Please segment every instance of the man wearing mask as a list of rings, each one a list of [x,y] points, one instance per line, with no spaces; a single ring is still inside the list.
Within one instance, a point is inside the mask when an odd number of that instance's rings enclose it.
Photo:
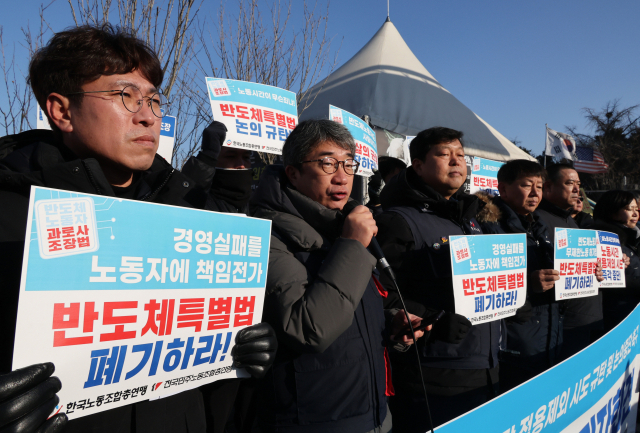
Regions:
[[[501,352],[500,367],[500,391],[505,392],[541,373],[558,362],[562,343],[562,318],[554,291],[555,281],[559,280],[559,272],[553,269],[553,245],[546,226],[536,211],[542,197],[542,189],[546,174],[545,170],[539,163],[526,160],[512,160],[503,165],[498,172],[498,188],[500,195],[492,199],[485,195],[483,199],[489,203],[478,216],[485,233],[499,234],[524,233],[527,239],[527,300],[524,306],[517,310],[516,315],[506,319],[507,333],[507,349]]]
[[[201,151],[198,155],[189,159],[183,167],[182,172],[198,183],[201,187],[209,192],[205,208],[213,211],[233,213],[242,213],[247,214],[253,176],[251,165],[251,151],[237,148],[223,147],[227,130],[224,124],[214,121],[203,132]]]
[[[205,209],[218,212],[248,214],[248,205],[251,194],[253,175],[251,164],[251,151],[237,148],[223,147],[226,137],[227,128],[222,123],[214,121],[203,131],[201,149],[197,156],[193,156],[183,165],[182,172],[196,182],[203,190],[208,191]],[[233,409],[235,429],[240,433],[250,431],[255,418],[254,379],[226,379],[199,387],[203,395],[206,411],[208,433],[223,433]]]
[[[576,229],[580,228],[571,215],[580,195],[580,177],[570,164],[555,164],[547,167],[547,178],[543,187],[543,198],[538,209],[539,217],[548,225],[550,238],[555,242],[555,228],[567,228]],[[603,330],[602,294],[599,290],[598,295],[589,297],[567,300],[564,306],[564,339],[561,358],[566,359],[591,344],[591,332]],[[599,281],[603,278],[600,270],[598,276]]]
[[[395,176],[382,191],[381,200],[385,212],[377,218],[378,230],[377,239],[397,277],[399,287],[407,301],[407,307],[412,313],[425,317],[442,309],[447,313],[435,324],[428,340],[420,345],[421,367],[425,378],[433,420],[436,427],[484,403],[497,394],[498,376],[498,355],[501,330],[499,321],[472,326],[466,318],[455,313],[449,242],[449,236],[483,234],[475,216],[484,205],[476,196],[466,194],[460,190],[466,178],[467,171],[462,140],[462,132],[442,127],[435,127],[420,132],[412,142],[410,148],[412,165]],[[392,361],[396,394],[391,400],[390,404],[394,419],[394,432],[423,432],[430,428],[427,418],[414,415],[425,412],[425,405],[419,373],[416,369],[414,353],[401,353],[392,355]],[[381,281],[390,294],[385,304],[387,308],[397,306],[393,282],[383,274]]]
[[[159,88],[163,80],[162,68],[156,54],[142,41],[124,31],[106,24],[98,27],[82,26],[55,34],[48,44],[35,53],[29,67],[29,79],[37,101],[47,115],[52,131],[33,130],[0,139],[0,252],[3,300],[0,304],[0,318],[3,330],[0,342],[0,429],[19,432],[40,431],[50,433],[60,431],[67,424],[67,432],[153,432],[160,431],[183,432],[204,432],[206,423],[202,395],[195,389],[161,399],[136,403],[66,422],[64,413],[46,420],[58,402],[56,393],[61,387],[60,381],[50,377],[54,369],[50,362],[11,372],[19,287],[31,186],[42,186],[70,191],[202,209],[207,197],[199,187],[156,154],[160,132],[162,113],[166,103]],[[254,375],[262,376],[274,359],[275,343],[272,330],[267,324],[258,324],[239,331],[232,354],[235,366],[243,366]]]

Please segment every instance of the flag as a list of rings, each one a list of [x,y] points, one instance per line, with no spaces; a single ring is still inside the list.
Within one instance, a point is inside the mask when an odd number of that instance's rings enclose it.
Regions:
[[[576,144],[574,139],[570,135],[558,132],[547,127],[545,155],[551,156],[560,159],[565,158],[574,161],[576,160]]]
[[[579,146],[576,151],[577,161],[574,162],[574,167],[576,171],[594,174],[599,173],[605,173],[609,167],[605,162],[602,154],[597,150],[587,147]]]

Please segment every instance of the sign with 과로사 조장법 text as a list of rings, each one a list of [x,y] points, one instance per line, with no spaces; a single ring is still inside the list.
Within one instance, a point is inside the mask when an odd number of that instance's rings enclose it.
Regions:
[[[72,419],[128,404],[181,392],[215,380],[234,377],[244,373],[232,367],[231,351],[238,330],[261,321],[267,269],[271,222],[242,216],[36,187],[32,187],[22,273],[13,362],[13,369],[41,362],[53,362],[63,385],[58,410]]]

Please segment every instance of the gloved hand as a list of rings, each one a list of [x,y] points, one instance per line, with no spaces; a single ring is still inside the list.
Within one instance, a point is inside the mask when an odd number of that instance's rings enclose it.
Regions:
[[[264,376],[269,368],[274,362],[278,344],[273,328],[267,323],[263,322],[243,329],[238,332],[235,339],[235,345],[232,350],[231,354],[233,358],[233,366],[239,368],[245,368],[254,378],[260,378]]]
[[[227,128],[221,122],[213,121],[203,132],[201,147],[201,151],[199,157],[201,159],[206,159],[206,162],[213,166],[218,159],[221,149],[226,137]]]
[[[524,305],[520,308],[516,310],[516,314],[506,320],[520,324],[524,324],[528,322],[532,318],[534,314],[533,309],[531,304],[528,299]]]
[[[56,377],[49,377],[55,370],[53,363],[44,363],[29,366],[0,376],[0,429],[3,433],[7,432],[24,433],[53,433],[62,432],[67,422],[67,414],[59,414],[47,419],[60,400],[56,394],[61,388],[61,381]]]
[[[449,343],[458,344],[463,341],[472,325],[470,321],[466,317],[453,313],[445,313],[445,315],[434,324],[431,333],[430,337]]]

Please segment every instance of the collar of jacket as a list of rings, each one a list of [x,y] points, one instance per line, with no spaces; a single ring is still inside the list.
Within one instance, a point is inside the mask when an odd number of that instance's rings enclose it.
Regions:
[[[411,206],[423,210],[430,211],[453,221],[459,222],[465,219],[472,219],[486,204],[475,196],[464,193],[461,188],[448,200],[424,182],[412,168],[408,167],[395,176],[383,190],[381,194],[382,207],[386,209],[396,206]]]
[[[279,235],[302,248],[310,251],[321,248],[327,248],[340,234],[344,217],[340,211],[330,209],[298,192],[289,182],[282,166],[271,165],[266,168],[261,177],[260,183],[250,202],[251,215],[257,217],[271,220],[275,229]]]
[[[540,203],[539,209],[544,210],[552,214],[560,217],[565,219],[571,217],[571,210],[564,210],[553,204],[549,201],[543,198]]]
[[[97,160],[93,158],[80,159],[69,148],[59,141],[57,136],[51,131],[33,130],[0,138],[0,155],[5,155],[0,161],[0,184],[17,190],[28,189],[33,185],[110,196],[115,196],[113,189],[106,178]],[[142,173],[144,183],[140,190],[140,200],[153,200],[175,171],[164,159],[156,155],[150,169]]]

